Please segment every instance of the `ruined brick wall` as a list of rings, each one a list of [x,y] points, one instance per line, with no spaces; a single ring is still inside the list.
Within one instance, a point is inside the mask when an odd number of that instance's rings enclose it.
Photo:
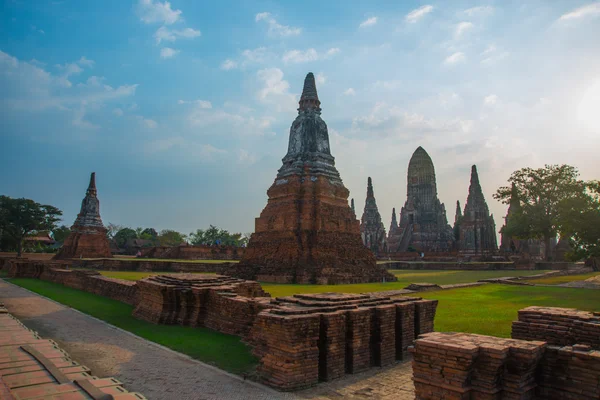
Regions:
[[[600,313],[595,313],[573,309],[548,307],[528,307],[518,312],[518,321],[514,321],[512,327],[512,337],[517,339],[530,340],[544,340],[549,344],[561,346],[569,346],[577,344],[588,345],[595,349],[600,350]]]
[[[233,246],[210,246],[203,245],[199,246],[159,246],[142,249],[142,256],[150,258],[180,259],[193,260],[240,260],[244,253],[245,248]]]
[[[395,261],[397,262],[390,262],[383,264],[386,268],[391,269],[416,270],[513,270],[517,269],[516,265],[512,262],[480,263],[471,262],[467,263],[457,262],[408,262]],[[519,268],[522,269],[533,269],[536,267],[532,264],[527,268]]]
[[[100,259],[96,260],[72,260],[73,266],[80,268],[103,270],[116,271],[177,272],[181,272],[185,273],[192,272],[214,272],[218,274],[227,274],[235,264],[226,262],[222,263],[183,262],[169,261],[154,261],[139,259],[128,260],[110,259]]]
[[[274,306],[259,313],[246,340],[254,347],[253,353],[260,359],[258,369],[261,379],[266,383],[281,390],[296,390],[341,377],[345,374],[359,373],[375,366],[380,367],[390,365],[406,356],[408,347],[412,345],[416,332],[431,332],[437,301],[414,298],[391,298],[352,294],[328,293],[311,295],[300,295],[272,300]]]
[[[15,278],[34,278],[61,284],[65,286],[106,297],[132,305],[136,304],[137,300],[137,287],[135,282],[104,277],[97,272],[93,271],[80,271],[67,269],[63,269],[67,264],[59,262],[27,261],[19,261],[11,260],[9,270],[9,276]]]
[[[519,321],[513,322],[513,339],[508,339],[461,333],[432,333],[420,336],[413,349],[413,377],[417,399],[547,399],[588,400],[600,398],[600,321],[598,314],[569,309],[537,307],[529,307],[519,312]]]

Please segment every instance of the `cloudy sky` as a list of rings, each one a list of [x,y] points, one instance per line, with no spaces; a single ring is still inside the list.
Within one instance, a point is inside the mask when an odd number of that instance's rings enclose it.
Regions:
[[[306,73],[314,72],[337,166],[361,217],[368,175],[373,178],[376,198],[387,229],[393,207],[400,208],[406,199],[406,168],[411,154],[420,144],[430,153],[436,168],[439,197],[446,204],[449,222],[454,220],[455,200],[466,200],[471,164],[477,164],[484,193],[500,229],[506,208],[491,197],[515,169],[565,162],[578,167],[584,179],[599,178],[600,107],[600,2],[575,0],[491,1],[274,1],[108,0],[100,1],[0,0],[0,172],[0,194],[30,198],[62,208],[67,226],[75,220],[91,171],[96,171],[103,220],[124,225],[176,229],[186,233],[213,224],[234,231],[251,232],[287,148],[288,135]]]

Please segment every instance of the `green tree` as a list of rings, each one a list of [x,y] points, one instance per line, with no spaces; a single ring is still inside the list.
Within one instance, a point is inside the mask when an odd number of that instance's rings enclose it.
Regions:
[[[5,196],[0,196],[0,229],[4,243],[12,243],[17,249],[17,255],[21,256],[23,248],[23,239],[27,236],[40,231],[51,231],[55,229],[57,223],[62,215],[62,211],[53,206],[40,204],[32,200],[23,198],[15,199]]]
[[[52,231],[52,233],[54,240],[58,242],[63,243],[69,235],[71,231],[70,232],[70,228],[65,225],[61,225],[60,227],[56,228]]]
[[[513,193],[512,183],[514,186],[514,190],[521,203],[521,207],[511,217],[502,231],[506,235],[523,239],[535,239],[544,240],[545,246],[545,260],[552,260],[551,239],[555,238],[566,229],[560,224],[565,220],[561,215],[564,211],[566,205],[583,195],[586,190],[586,183],[578,178],[579,174],[576,168],[568,165],[545,165],[545,167],[536,169],[524,168],[514,172],[508,180],[511,185],[499,188],[493,197],[505,204],[509,204]]]
[[[140,237],[139,238],[152,241],[153,242],[157,241],[158,234],[156,230],[152,228],[145,228],[141,233]]]
[[[574,261],[580,260],[586,258],[590,261],[595,270],[600,270],[600,182],[596,181],[591,181],[586,184],[587,188],[586,192],[562,204],[561,217],[562,235],[569,238],[570,243],[572,250],[568,256]]]
[[[115,241],[118,247],[123,248],[129,239],[137,239],[137,235],[136,231],[130,228],[122,228],[115,234],[113,238]]]
[[[166,230],[162,230],[158,236],[158,241],[161,246],[177,246],[181,244],[185,243],[186,235],[180,233],[176,231],[172,230],[164,229]]]
[[[188,235],[189,244],[197,246],[200,245],[205,245],[207,244],[207,240],[205,236],[205,231],[201,229],[197,229],[196,232],[193,232]]]
[[[124,226],[112,223],[110,223],[106,226],[107,232],[107,237],[112,240],[113,239],[114,239],[116,234],[121,230],[125,228]]]

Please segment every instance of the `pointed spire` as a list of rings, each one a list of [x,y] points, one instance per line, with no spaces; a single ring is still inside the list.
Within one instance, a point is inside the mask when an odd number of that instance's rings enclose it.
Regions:
[[[478,174],[477,170],[476,165],[472,165],[471,176],[471,182],[472,186],[475,182],[478,186],[479,185],[479,181]]]
[[[455,225],[462,216],[461,208],[460,206],[460,202],[457,200],[456,206],[455,221]]]
[[[352,210],[356,215],[355,210],[355,205],[353,197],[351,200],[351,208]]]
[[[299,103],[299,111],[307,110],[312,108],[320,112],[320,102],[318,96],[316,87],[315,78],[312,72],[309,72],[306,77],[304,83],[303,91]]]
[[[367,198],[370,198],[374,197],[374,193],[373,188],[372,181],[371,177],[368,177],[367,195]]]
[[[398,227],[397,218],[395,208],[393,208],[392,212],[392,216],[390,228],[390,232],[394,229]]]
[[[87,191],[87,195],[97,195],[96,183],[95,178],[95,172],[92,172],[90,178],[89,186],[88,187]]]

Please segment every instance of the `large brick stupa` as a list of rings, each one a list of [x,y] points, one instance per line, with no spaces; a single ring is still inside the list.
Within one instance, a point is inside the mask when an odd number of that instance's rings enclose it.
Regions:
[[[391,281],[396,278],[377,265],[375,255],[362,244],[358,220],[348,204],[349,191],[343,184],[331,154],[327,126],[321,117],[321,110],[313,73],[309,73],[306,77],[302,94],[299,102],[298,115],[291,126],[288,149],[274,182],[268,190],[268,203],[255,222],[255,232],[252,236],[242,259],[233,274],[239,277],[267,282],[332,284]]]
[[[62,247],[54,258],[55,259],[88,258],[103,258],[112,257],[109,242],[106,234],[107,231],[102,222],[99,211],[99,201],[97,197],[97,192],[95,178],[95,173],[92,173],[86,195],[82,202],[81,209],[71,229],[71,232],[65,241]]]

